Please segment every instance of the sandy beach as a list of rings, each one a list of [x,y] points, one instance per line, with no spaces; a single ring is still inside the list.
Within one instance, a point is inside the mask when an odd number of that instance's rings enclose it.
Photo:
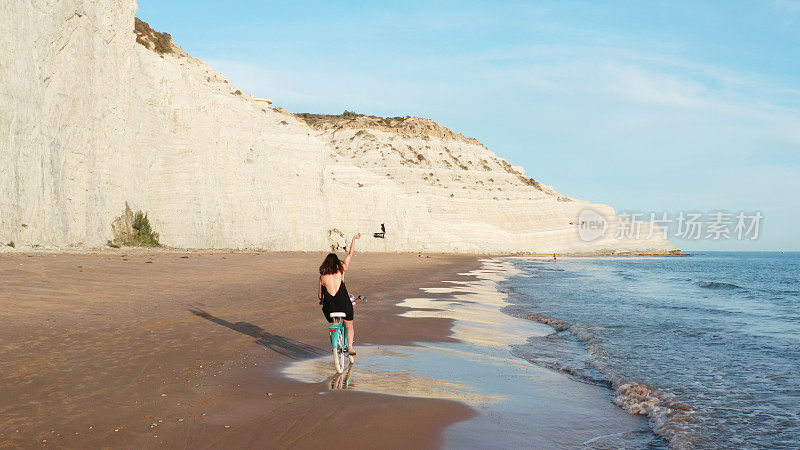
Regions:
[[[613,405],[609,389],[575,381],[565,374],[533,365],[511,354],[511,345],[524,343],[529,336],[546,336],[554,331],[548,326],[502,313],[506,296],[496,285],[513,268],[507,261],[466,256],[399,254],[358,254],[348,275],[349,292],[369,297],[356,307],[356,341],[360,355],[342,377],[334,372],[324,321],[315,297],[316,269],[324,254],[120,251],[93,254],[5,254],[0,257],[0,296],[4,300],[0,333],[0,367],[3,401],[0,407],[0,445],[7,447],[237,447],[308,448],[343,441],[358,447],[538,447],[615,446],[648,441],[651,432],[642,416],[631,416]]]
[[[323,254],[275,253],[188,253],[111,251],[98,254],[0,254],[0,296],[2,303],[0,341],[0,446],[129,447],[212,447],[233,446],[310,447],[343,438],[357,445],[435,446],[441,442],[443,428],[476,413],[461,402],[351,392],[321,396],[317,385],[289,380],[278,371],[289,362],[330,353],[325,325],[315,298],[316,270]],[[368,302],[357,307],[357,344],[408,344],[413,340],[448,342],[449,319],[414,319],[397,316],[404,309],[395,305],[407,292],[477,266],[475,257],[359,254],[347,279],[352,292],[368,296]]]

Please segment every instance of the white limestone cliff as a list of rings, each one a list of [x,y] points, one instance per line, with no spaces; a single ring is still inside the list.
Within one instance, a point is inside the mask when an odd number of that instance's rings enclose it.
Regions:
[[[661,230],[650,230],[647,223],[639,223],[639,239],[616,240],[618,218],[610,206],[593,204],[564,196],[552,188],[525,177],[524,172],[493,153],[476,140],[467,138],[429,120],[420,118],[382,118],[359,115],[335,116],[299,114],[334,151],[329,164],[330,187],[339,195],[333,210],[345,202],[345,209],[359,216],[373,218],[367,225],[376,230],[380,223],[386,223],[389,231],[403,241],[383,243],[385,249],[421,250],[436,251],[507,253],[668,253],[677,250],[663,237]],[[584,242],[577,233],[578,217],[587,208],[604,216],[609,225],[604,237]],[[391,187],[391,195],[381,194],[381,186]]]
[[[677,250],[657,232],[648,239],[612,240],[616,218],[611,208],[564,197],[549,187],[527,180],[521,171],[479,144],[425,119],[386,120],[366,117],[295,117],[291,113],[266,107],[238,91],[224,77],[176,47],[161,55],[152,40],[134,33],[135,0],[37,0],[0,3],[0,158],[0,240],[26,248],[33,246],[102,245],[113,237],[111,223],[123,212],[127,201],[133,209],[147,212],[164,245],[198,248],[260,248],[272,250],[323,250],[342,245],[353,232],[373,233],[386,223],[386,239],[365,238],[360,245],[366,250],[488,253],[607,252],[665,253]],[[574,221],[581,210],[590,206],[607,216],[611,226],[606,237],[586,243],[579,238]]]
[[[0,233],[5,240],[38,245],[101,244],[112,238],[110,223],[124,211],[126,201],[135,209],[145,210],[165,244],[182,247],[259,247],[298,250],[319,248],[327,244],[322,231],[327,223],[323,190],[323,171],[327,149],[297,120],[244,99],[228,81],[198,60],[171,53],[162,56],[137,43],[133,28],[136,5],[132,0],[106,1],[61,0],[46,2],[4,2],[0,4],[0,34],[6,44],[0,50],[0,150],[4,163],[0,167]]]

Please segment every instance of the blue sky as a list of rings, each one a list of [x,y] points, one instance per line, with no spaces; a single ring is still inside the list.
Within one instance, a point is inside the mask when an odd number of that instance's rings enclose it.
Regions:
[[[687,2],[380,2],[155,1],[141,0],[138,16],[160,31],[167,31],[190,54],[206,61],[246,92],[275,99],[276,104],[297,112],[340,113],[346,109],[379,116],[425,116],[486,144],[491,150],[526,169],[528,175],[571,196],[614,206],[618,211],[667,212],[673,218],[678,212],[761,211],[764,217],[759,240],[670,240],[685,250],[800,250],[800,146],[800,0]]]

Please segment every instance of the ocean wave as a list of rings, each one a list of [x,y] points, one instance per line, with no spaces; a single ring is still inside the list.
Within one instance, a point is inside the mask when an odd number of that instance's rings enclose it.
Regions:
[[[527,361],[532,364],[563,373],[580,382],[587,384],[613,389],[611,382],[606,379],[600,374],[594,377],[592,367],[585,367],[587,364],[574,361],[569,361],[561,355],[546,355],[530,353],[520,348],[512,349],[512,354]]]
[[[738,285],[730,283],[711,281],[701,281],[697,284],[702,288],[717,289],[745,289]]]
[[[544,316],[536,314],[523,314],[519,316],[525,319],[534,321],[548,325],[554,328],[558,332],[564,331],[569,329],[570,325],[569,323],[565,321]]]
[[[516,354],[532,363],[565,373],[583,382],[608,387],[614,391],[614,403],[629,414],[645,415],[650,421],[653,430],[659,435],[667,439],[672,448],[692,448],[695,438],[690,431],[688,425],[695,422],[695,409],[688,404],[676,401],[671,395],[664,394],[647,385],[611,375],[600,361],[604,352],[596,341],[596,336],[589,327],[582,324],[572,324],[563,320],[537,314],[517,314],[522,318],[549,325],[559,333],[567,331],[585,345],[591,365],[606,377],[604,380],[591,375],[589,371],[574,368],[551,357]]]
[[[651,421],[654,431],[668,440],[672,448],[691,448],[693,442],[687,429],[686,425],[695,422],[695,410],[689,405],[675,401],[669,396],[661,393],[653,388],[640,383],[633,382],[613,383],[615,394],[614,403],[628,413],[633,414],[645,415]]]
[[[569,327],[569,331],[580,341],[586,343],[590,343],[596,340],[596,333],[594,332],[598,329],[582,324],[573,324]]]
[[[580,341],[585,342],[590,342],[594,340],[596,336],[592,328],[582,324],[571,324],[563,320],[553,318],[546,316],[535,314],[515,314],[519,317],[548,325],[554,328],[556,332],[569,331]]]
[[[583,346],[572,334],[562,331],[543,336],[535,336],[529,337],[526,344],[512,346],[512,354],[535,365],[564,373],[579,382],[608,388],[612,388],[611,383],[604,374],[589,363],[587,354],[582,352]]]

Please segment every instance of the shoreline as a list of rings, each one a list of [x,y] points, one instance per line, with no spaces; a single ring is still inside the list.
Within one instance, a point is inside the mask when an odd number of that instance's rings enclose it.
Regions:
[[[477,415],[451,425],[445,431],[445,447],[451,448],[500,446],[509,448],[557,446],[571,448],[589,444],[608,447],[667,446],[653,432],[643,416],[628,414],[613,404],[613,392],[606,387],[582,382],[564,373],[532,364],[513,352],[513,346],[527,343],[528,338],[545,337],[555,333],[551,326],[507,314],[503,309],[509,305],[506,292],[499,290],[499,283],[518,273],[511,263],[498,258],[482,259],[480,268],[461,275],[471,275],[471,280],[442,280],[432,286],[420,286],[421,295],[407,298],[399,305],[408,309],[401,316],[419,319],[444,319],[454,321],[449,333],[455,340],[447,343],[415,342],[413,348],[402,345],[369,346],[360,364],[356,364],[352,378],[356,390],[405,396],[457,399],[475,408]],[[323,388],[321,394],[336,388],[338,377],[330,378],[330,357],[325,356],[292,363],[284,372],[292,378],[318,386],[329,381],[332,386]]]

